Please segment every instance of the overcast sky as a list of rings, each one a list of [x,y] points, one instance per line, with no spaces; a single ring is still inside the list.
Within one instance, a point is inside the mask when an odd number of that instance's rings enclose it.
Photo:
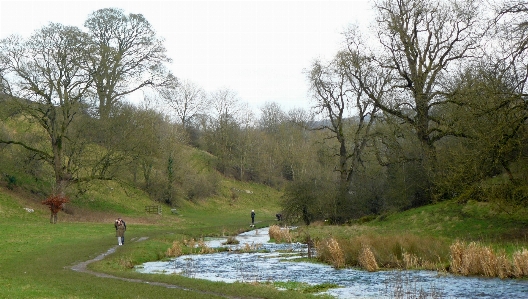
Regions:
[[[97,9],[115,7],[123,9],[125,13],[141,13],[149,21],[159,36],[165,39],[165,45],[173,62],[169,67],[178,78],[192,81],[210,93],[221,88],[228,88],[236,92],[242,101],[248,103],[256,112],[265,102],[278,102],[285,111],[297,107],[308,108],[310,104],[305,71],[315,59],[330,59],[338,50],[343,40],[342,33],[351,23],[366,27],[372,20],[371,1],[365,0],[331,1],[266,1],[262,0],[226,1],[26,1],[10,1],[0,0],[0,39],[15,33],[27,38],[36,30],[52,22],[82,27],[89,14]]]

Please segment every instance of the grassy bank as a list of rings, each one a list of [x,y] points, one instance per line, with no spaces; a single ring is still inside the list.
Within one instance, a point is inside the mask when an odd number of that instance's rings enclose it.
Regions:
[[[346,226],[328,226],[321,223],[292,232],[292,238],[298,240],[312,240],[319,254],[318,259],[337,268],[346,267],[358,267],[371,271],[387,268],[410,269],[424,269],[450,272],[455,274],[484,276],[505,278],[509,277],[520,278],[528,276],[528,221],[525,216],[528,211],[519,207],[514,213],[499,209],[491,204],[472,201],[462,203],[452,200],[399,213],[363,220],[358,223]]]
[[[230,298],[309,298],[314,296],[300,291],[278,291],[273,284],[230,284],[191,279],[176,275],[150,275],[137,273],[133,267],[146,261],[164,259],[174,241],[197,240],[205,236],[232,236],[249,229],[251,208],[257,212],[256,222],[257,228],[276,224],[274,215],[279,209],[280,193],[260,185],[239,183],[227,180],[222,182],[222,190],[216,197],[203,201],[181,203],[174,215],[167,206],[161,215],[144,213],[144,206],[153,204],[143,195],[106,182],[96,192],[75,200],[69,208],[69,214],[60,212],[58,225],[49,224],[49,211],[30,195],[0,189],[0,250],[2,254],[0,265],[1,298]],[[373,219],[346,226],[331,226],[321,223],[292,230],[285,240],[312,241],[320,253],[319,259],[338,267],[360,267],[372,271],[385,268],[423,268],[449,271],[452,266],[452,245],[458,243],[460,249],[482,255],[486,248],[495,252],[498,257],[503,253],[509,258],[514,258],[516,252],[528,245],[526,234],[528,223],[522,212],[511,214],[500,211],[486,204],[474,202],[460,203],[452,201]],[[101,261],[88,265],[89,270],[110,274],[113,278],[98,277],[92,274],[73,271],[70,267],[106,252],[117,244],[112,222],[119,215],[127,221],[126,243]],[[460,259],[456,266],[460,274],[481,275],[464,268]],[[159,286],[154,283],[166,283],[174,287]],[[471,242],[482,245],[480,249],[474,246]]]
[[[265,284],[229,284],[190,279],[178,276],[138,274],[132,269],[133,265],[149,260],[156,260],[165,257],[165,252],[171,245],[173,241],[188,238],[199,238],[206,235],[234,235],[249,228],[249,209],[257,210],[257,226],[268,226],[273,222],[277,207],[278,194],[273,190],[256,185],[239,185],[237,189],[242,190],[236,199],[221,194],[207,202],[186,203],[179,208],[176,215],[169,212],[158,215],[147,214],[141,209],[152,202],[141,196],[135,196],[132,204],[126,205],[117,212],[105,209],[119,204],[126,197],[130,197],[130,193],[110,188],[105,189],[115,192],[108,201],[95,204],[98,208],[89,207],[86,203],[69,206],[71,214],[59,213],[59,222],[54,225],[49,223],[49,212],[39,201],[26,194],[22,195],[0,188],[0,239],[0,251],[2,255],[0,265],[1,298],[234,298],[306,298],[310,295],[294,291],[278,291],[274,286]],[[121,279],[100,277],[87,273],[73,271],[71,267],[106,252],[117,244],[113,222],[116,216],[122,216],[127,222],[126,243],[100,262],[89,265],[90,270],[103,271]],[[230,194],[233,182],[226,181],[224,191]],[[159,282],[164,282],[173,286],[167,287],[153,285]],[[232,198],[226,207],[221,204],[225,198]],[[123,278],[138,279],[133,281]]]

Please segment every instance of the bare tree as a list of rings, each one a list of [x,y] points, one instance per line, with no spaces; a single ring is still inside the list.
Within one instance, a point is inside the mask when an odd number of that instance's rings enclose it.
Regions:
[[[400,94],[391,97],[380,99],[375,99],[381,108],[386,112],[396,116],[413,126],[420,141],[425,149],[431,149],[435,141],[453,133],[449,131],[442,131],[435,125],[439,121],[434,118],[431,112],[436,105],[442,104],[442,91],[439,87],[439,83],[448,73],[449,69],[453,64],[477,55],[480,38],[483,34],[483,27],[479,25],[479,2],[472,0],[466,0],[455,3],[443,1],[409,0],[385,0],[377,3],[378,15],[378,31],[379,41],[383,48],[386,55],[378,59],[380,66],[391,70],[394,82],[393,87],[401,90]]]
[[[274,102],[267,102],[260,108],[261,112],[259,123],[261,127],[269,132],[277,131],[279,126],[286,121],[287,116],[285,112],[283,112],[278,104]]]
[[[199,113],[203,113],[207,108],[207,98],[204,90],[194,83],[188,80],[180,83],[174,79],[167,87],[160,90],[160,93],[164,101],[176,114],[184,129],[188,127],[190,119]]]
[[[433,188],[431,174],[434,168],[435,160],[434,143],[447,136],[464,136],[443,123],[441,118],[434,114],[435,108],[445,103],[444,93],[440,83],[448,77],[451,68],[459,67],[465,60],[479,56],[480,38],[484,36],[486,27],[480,24],[481,19],[479,2],[474,0],[448,1],[410,0],[382,0],[375,3],[377,11],[377,41],[381,47],[379,53],[371,54],[368,62],[383,71],[390,80],[390,86],[386,87],[382,96],[375,96],[368,90],[372,84],[366,81],[360,76],[355,76],[364,91],[384,112],[397,118],[411,127],[420,143],[423,174],[425,190],[419,196],[424,203],[431,200]],[[357,49],[356,31],[352,30],[347,34],[348,48]]]
[[[56,192],[62,195],[66,183],[72,179],[72,170],[74,158],[66,155],[66,151],[73,142],[72,125],[80,112],[91,81],[89,75],[79,64],[83,49],[82,34],[79,29],[58,24],[50,24],[38,31],[26,41],[15,35],[1,41],[0,46],[0,54],[8,76],[11,82],[10,94],[12,101],[19,105],[19,111],[44,130],[48,138],[48,147],[28,139],[6,136],[0,137],[0,143],[19,145],[28,150],[33,152],[52,166],[55,174]]]
[[[236,92],[229,89],[225,88],[214,91],[210,96],[209,102],[212,113],[213,118],[215,118],[218,126],[224,125],[231,120],[235,121],[239,111],[241,110],[241,102]]]
[[[88,70],[93,77],[93,81],[99,105],[99,115],[104,118],[108,116],[112,107],[125,96],[148,86],[154,87],[164,85],[172,76],[165,70],[164,65],[171,61],[166,55],[166,50],[161,39],[155,36],[155,32],[148,21],[140,14],[133,14],[125,15],[122,10],[114,8],[105,8],[93,12],[86,21],[84,25],[89,31],[89,39],[87,39],[87,57],[86,61]]]
[[[340,222],[345,221],[350,208],[346,201],[351,182],[362,163],[363,152],[370,138],[369,133],[373,125],[378,107],[364,92],[359,81],[347,73],[351,71],[358,73],[362,68],[362,63],[358,61],[359,56],[351,58],[349,53],[341,52],[327,66],[318,61],[314,63],[309,74],[309,79],[316,103],[317,112],[324,116],[322,128],[330,132],[330,138],[337,140],[338,145],[337,154],[339,161],[336,170],[339,174],[339,188],[338,197],[333,205],[333,221]],[[357,64],[350,64],[349,61],[357,61]],[[379,88],[378,85],[371,88]]]

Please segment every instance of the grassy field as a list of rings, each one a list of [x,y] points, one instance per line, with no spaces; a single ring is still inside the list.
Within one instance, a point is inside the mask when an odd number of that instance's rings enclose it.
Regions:
[[[88,202],[87,197],[79,200],[77,205],[71,204],[69,208],[71,214],[59,213],[58,224],[50,224],[48,208],[29,195],[21,195],[1,187],[0,192],[0,253],[0,298],[300,298],[310,298],[309,294],[292,291],[278,291],[274,286],[266,284],[218,283],[176,276],[138,274],[132,269],[133,265],[145,261],[165,258],[165,252],[171,245],[173,241],[213,235],[234,235],[249,228],[251,208],[257,212],[256,227],[267,226],[274,222],[274,216],[278,208],[279,192],[253,184],[236,184],[238,194],[234,199],[231,191],[235,183],[225,180],[221,194],[207,202],[185,203],[178,210],[178,214],[172,214],[168,208],[162,215],[144,213],[144,206],[152,203],[139,194],[131,195],[130,190],[120,190],[114,185],[103,185],[99,189],[108,199],[102,202]],[[101,255],[117,244],[113,221],[119,215],[127,221],[126,243],[101,261],[88,265],[89,270],[105,272],[113,276],[109,278],[71,270],[73,266]],[[172,287],[154,285],[157,283],[166,283]],[[118,206],[119,210],[115,212],[112,208]],[[29,212],[24,208],[31,208],[34,212]]]
[[[256,210],[256,227],[264,227],[276,223],[274,215],[279,209],[280,192],[259,185],[224,180],[219,195],[206,201],[182,202],[174,215],[167,206],[161,215],[144,213],[144,206],[153,204],[142,193],[108,182],[103,183],[80,197],[75,198],[67,210],[69,214],[59,212],[59,222],[54,225],[49,223],[49,210],[29,194],[10,191],[0,186],[0,285],[0,298],[267,298],[311,298],[316,296],[298,291],[278,291],[273,284],[230,284],[191,279],[176,275],[153,275],[137,273],[132,267],[143,262],[163,259],[174,241],[197,240],[205,236],[232,236],[249,229],[251,208]],[[330,237],[338,239],[351,252],[358,249],[351,248],[362,242],[371,244],[378,259],[386,255],[404,256],[402,249],[426,255],[437,249],[432,255],[449,255],[449,245],[458,240],[482,242],[511,253],[528,244],[526,236],[528,220],[518,215],[499,212],[482,203],[472,202],[461,204],[452,201],[382,217],[360,224],[345,226],[329,226],[322,223],[300,228],[291,234],[298,240],[324,240]],[[109,278],[72,270],[73,266],[101,255],[117,245],[113,221],[118,215],[125,219],[128,227],[125,246],[118,246],[115,252],[88,266],[88,270],[109,275]],[[448,267],[449,260],[441,260],[442,267]],[[350,265],[352,257],[344,255]],[[392,265],[380,262],[381,267]],[[29,212],[24,208],[31,208],[34,212]],[[386,254],[379,248],[387,248]]]

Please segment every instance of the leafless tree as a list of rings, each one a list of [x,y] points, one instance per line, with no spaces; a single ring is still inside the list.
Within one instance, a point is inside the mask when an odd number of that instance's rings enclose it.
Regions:
[[[18,145],[33,152],[53,167],[58,195],[62,193],[67,182],[72,179],[72,170],[74,157],[66,155],[66,151],[73,143],[72,125],[80,112],[91,81],[89,74],[83,69],[79,63],[83,48],[82,38],[83,34],[77,28],[64,26],[59,24],[50,24],[35,32],[27,41],[17,36],[12,36],[0,41],[0,54],[11,84],[10,95],[12,101],[19,105],[19,111],[44,130],[48,138],[47,146],[19,136],[0,136],[1,143]],[[68,153],[74,153],[70,148]]]
[[[167,87],[160,90],[160,93],[164,101],[172,110],[175,113],[183,127],[186,128],[189,124],[189,120],[197,114],[206,112],[207,108],[207,99],[205,91],[193,82],[187,80],[182,82],[174,81],[170,83]]]
[[[339,196],[334,205],[334,221],[342,221],[346,219],[338,215],[346,210],[346,198],[352,181],[362,163],[362,156],[370,137],[369,133],[374,123],[378,107],[363,90],[361,83],[356,77],[349,74],[349,72],[355,72],[357,77],[365,79],[366,75],[357,74],[363,70],[363,64],[358,53],[340,52],[327,66],[318,61],[314,63],[309,74],[309,79],[316,103],[316,108],[319,114],[323,115],[322,128],[330,132],[329,138],[337,140],[338,146],[337,154],[339,161],[336,169],[339,173],[340,187]],[[370,86],[372,90],[381,86]]]
[[[157,37],[149,22],[140,14],[133,14],[125,15],[122,10],[114,8],[107,8],[94,11],[84,23],[90,34],[86,41],[86,60],[87,68],[92,76],[98,102],[100,116],[104,118],[108,116],[112,107],[125,96],[148,86],[161,86],[171,79],[171,75],[165,70],[165,64],[171,61],[166,55],[166,50],[163,44],[163,39]]]
[[[435,106],[442,104],[442,91],[439,84],[444,77],[448,75],[450,68],[466,59],[477,56],[484,27],[479,25],[480,16],[479,1],[467,0],[454,2],[442,1],[410,0],[385,0],[376,3],[379,42],[383,48],[384,55],[376,59],[381,67],[391,70],[393,79],[392,86],[400,91],[398,94],[392,93],[390,97],[374,99],[383,111],[391,114],[412,125],[424,149],[432,149],[434,142],[454,132],[440,130],[438,124],[439,120],[434,118],[432,112]]]

